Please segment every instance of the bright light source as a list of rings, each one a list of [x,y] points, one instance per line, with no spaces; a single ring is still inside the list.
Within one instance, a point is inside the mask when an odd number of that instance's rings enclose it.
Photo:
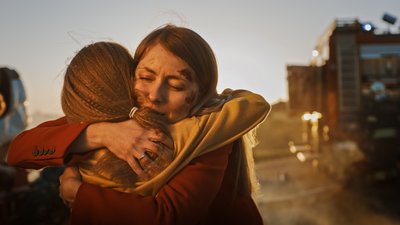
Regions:
[[[365,31],[369,32],[374,31],[376,27],[372,24],[374,23],[368,22],[363,23],[361,24],[361,28]]]
[[[308,113],[304,113],[302,116],[302,120],[307,121],[311,120],[311,114],[307,112]]]
[[[312,52],[312,56],[315,57],[316,57],[320,54],[319,53],[317,50],[313,50]]]
[[[372,25],[370,24],[364,24],[363,27],[364,30],[367,31],[371,31],[372,29]]]
[[[322,114],[318,112],[314,111],[310,116],[310,120],[314,122],[315,122],[322,117]]]
[[[297,157],[299,161],[303,162],[306,161],[306,157],[303,153],[299,152],[296,154],[296,158]]]
[[[307,112],[302,115],[302,120],[306,121],[310,121],[310,120],[314,122],[321,118],[322,118],[322,114],[318,112],[314,111],[315,112],[309,113]]]
[[[296,153],[297,151],[297,150],[296,146],[292,145],[292,147],[291,145],[289,149],[291,153]]]

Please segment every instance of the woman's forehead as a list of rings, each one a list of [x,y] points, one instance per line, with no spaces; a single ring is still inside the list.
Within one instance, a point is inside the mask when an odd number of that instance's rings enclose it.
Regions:
[[[174,62],[177,63],[186,64],[185,60],[182,59],[169,50],[165,48],[160,44],[156,44],[155,46],[149,48],[143,56],[139,63],[156,63],[162,61]]]
[[[149,72],[158,73],[162,72],[171,73],[177,75],[177,74],[181,75],[185,77],[189,80],[193,80],[194,72],[192,68],[182,59],[158,44],[151,48],[144,56],[139,62],[137,70],[144,70]]]

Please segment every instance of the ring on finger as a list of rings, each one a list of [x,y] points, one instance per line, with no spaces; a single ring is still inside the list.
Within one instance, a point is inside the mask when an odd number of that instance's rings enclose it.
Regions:
[[[138,161],[139,160],[143,159],[146,155],[144,152],[143,154],[138,157]]]

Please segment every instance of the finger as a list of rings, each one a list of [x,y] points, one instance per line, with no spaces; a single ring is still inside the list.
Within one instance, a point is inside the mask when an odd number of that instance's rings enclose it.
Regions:
[[[165,135],[160,129],[149,129],[151,130],[147,130],[148,134],[148,137],[159,141],[164,137],[162,136],[166,136]]]
[[[165,147],[166,146],[161,146],[161,150],[159,152],[159,157],[160,159],[165,161],[167,162],[171,162],[173,160],[174,156],[174,151]]]
[[[147,142],[149,143],[144,144],[139,147],[137,146],[132,149],[132,153],[135,159],[136,158],[142,166],[143,163],[140,161],[146,160],[145,158],[153,160],[158,157],[158,154],[156,152],[158,151],[156,145],[150,144],[152,142]],[[127,156],[127,158],[131,158],[133,156]],[[150,147],[150,149],[148,148],[146,147]]]
[[[174,149],[174,145],[173,141],[169,136],[165,135],[164,134],[162,141],[161,139],[161,143],[165,146],[167,147],[165,148]]]
[[[158,158],[161,153],[161,145],[153,142],[149,140],[145,141],[147,142],[140,143],[142,144],[140,146],[136,146],[133,148],[132,149],[132,153],[134,157],[141,161],[146,157],[151,160],[156,160],[154,159]],[[142,161],[141,164],[143,165]]]
[[[74,166],[70,166],[65,168],[63,173],[60,178],[60,182],[67,179],[73,179],[81,181],[82,179],[80,174],[78,168]]]
[[[146,178],[147,176],[147,175],[143,170],[142,168],[136,159],[137,158],[129,158],[127,161],[127,162],[135,173],[141,178]]]
[[[164,153],[161,156],[161,158],[168,162],[170,162],[174,159],[175,155],[175,152],[174,151],[170,149],[166,149],[164,148],[162,152]]]
[[[71,166],[70,169],[71,167],[71,171],[74,175],[79,176],[80,176],[79,170],[77,166]]]
[[[144,143],[152,146],[157,147],[160,145],[163,145],[162,140],[164,139],[160,138],[156,138],[148,137],[146,142],[145,140]]]
[[[64,173],[70,173],[72,171],[72,167],[71,166],[67,166],[66,168],[65,166]]]
[[[69,166],[65,168],[63,174],[65,177],[74,177],[78,174],[77,173],[74,168],[75,167]]]
[[[164,134],[161,130],[155,129],[150,131],[149,132],[149,139],[153,142],[158,142],[165,145],[169,148],[173,149],[173,141],[168,135]]]
[[[153,161],[157,159],[159,155],[151,151],[146,151],[145,153],[148,158],[152,160],[150,161]]]

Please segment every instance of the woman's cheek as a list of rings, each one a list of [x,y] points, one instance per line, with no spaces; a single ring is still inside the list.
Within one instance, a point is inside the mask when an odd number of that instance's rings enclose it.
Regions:
[[[171,116],[170,120],[173,122],[176,122],[185,118],[189,116],[189,113],[191,108],[191,104],[188,103],[186,99],[183,99],[176,102],[177,103],[173,109],[169,108],[171,109]]]

